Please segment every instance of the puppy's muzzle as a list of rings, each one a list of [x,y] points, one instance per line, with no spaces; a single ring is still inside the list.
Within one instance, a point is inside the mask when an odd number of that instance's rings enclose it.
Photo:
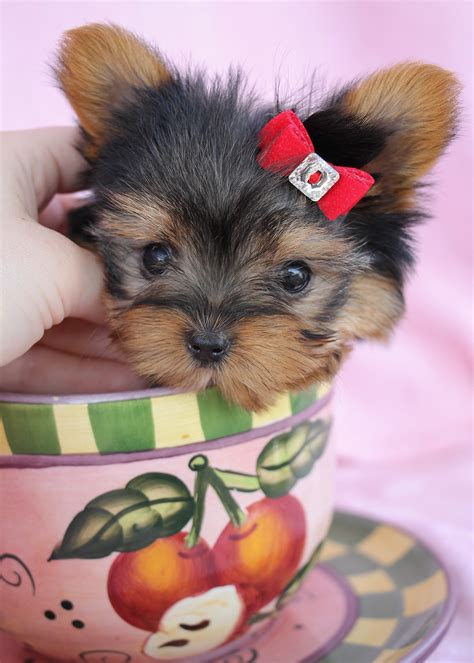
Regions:
[[[196,332],[190,335],[188,342],[188,349],[193,358],[202,364],[208,366],[222,361],[228,353],[231,345],[229,337],[224,332],[210,331]]]

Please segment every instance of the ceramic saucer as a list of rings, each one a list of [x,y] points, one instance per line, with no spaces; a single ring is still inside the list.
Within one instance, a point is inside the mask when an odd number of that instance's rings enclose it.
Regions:
[[[337,512],[321,555],[321,562],[308,579],[304,587],[275,624],[253,644],[215,659],[214,663],[377,663],[417,662],[425,660],[438,644],[446,632],[454,613],[454,600],[452,583],[447,570],[436,554],[413,535],[396,526],[343,512]],[[45,659],[27,651],[0,634],[1,663],[47,663]],[[133,659],[126,652],[112,651],[88,652],[85,663],[133,663]]]

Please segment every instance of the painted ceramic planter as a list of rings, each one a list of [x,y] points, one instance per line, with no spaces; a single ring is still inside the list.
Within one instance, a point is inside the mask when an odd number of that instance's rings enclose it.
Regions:
[[[101,396],[52,398],[0,396],[0,498],[1,502],[0,591],[0,627],[33,650],[56,660],[83,661],[110,660],[148,663],[152,660],[210,661],[261,635],[286,607],[317,561],[319,549],[331,523],[333,498],[333,455],[328,442],[330,427],[330,392],[327,384],[300,393],[283,395],[273,409],[255,415],[227,404],[216,390],[193,394],[158,390]]]

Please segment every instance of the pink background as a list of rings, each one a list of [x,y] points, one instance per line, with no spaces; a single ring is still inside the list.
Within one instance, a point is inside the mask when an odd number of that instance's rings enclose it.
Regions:
[[[241,63],[262,95],[270,99],[276,75],[288,89],[297,89],[316,67],[325,88],[398,61],[418,58],[456,71],[464,86],[462,122],[458,138],[431,177],[434,183],[427,202],[435,217],[418,231],[419,266],[407,289],[407,314],[389,346],[360,346],[339,378],[336,434],[339,451],[339,503],[343,506],[400,522],[436,546],[458,576],[462,600],[451,632],[430,660],[445,663],[472,661],[472,472],[472,300],[472,232],[471,228],[472,150],[469,113],[472,96],[472,4],[470,2],[294,2],[279,3],[39,2],[4,2],[2,8],[2,128],[13,129],[73,122],[73,114],[53,83],[49,67],[58,38],[65,29],[90,21],[110,20],[137,31],[156,43],[174,62],[202,64],[211,72],[224,70],[231,63]]]

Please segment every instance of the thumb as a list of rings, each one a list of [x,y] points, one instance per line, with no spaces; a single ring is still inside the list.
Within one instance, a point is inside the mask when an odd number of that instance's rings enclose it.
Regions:
[[[8,363],[25,352],[43,337],[44,331],[61,322],[68,317],[77,317],[100,323],[104,321],[104,312],[101,300],[103,281],[103,272],[98,258],[59,233],[41,226],[29,220],[19,220],[8,226],[8,232],[3,233],[2,256],[0,267],[2,288],[0,324],[0,366]]]

